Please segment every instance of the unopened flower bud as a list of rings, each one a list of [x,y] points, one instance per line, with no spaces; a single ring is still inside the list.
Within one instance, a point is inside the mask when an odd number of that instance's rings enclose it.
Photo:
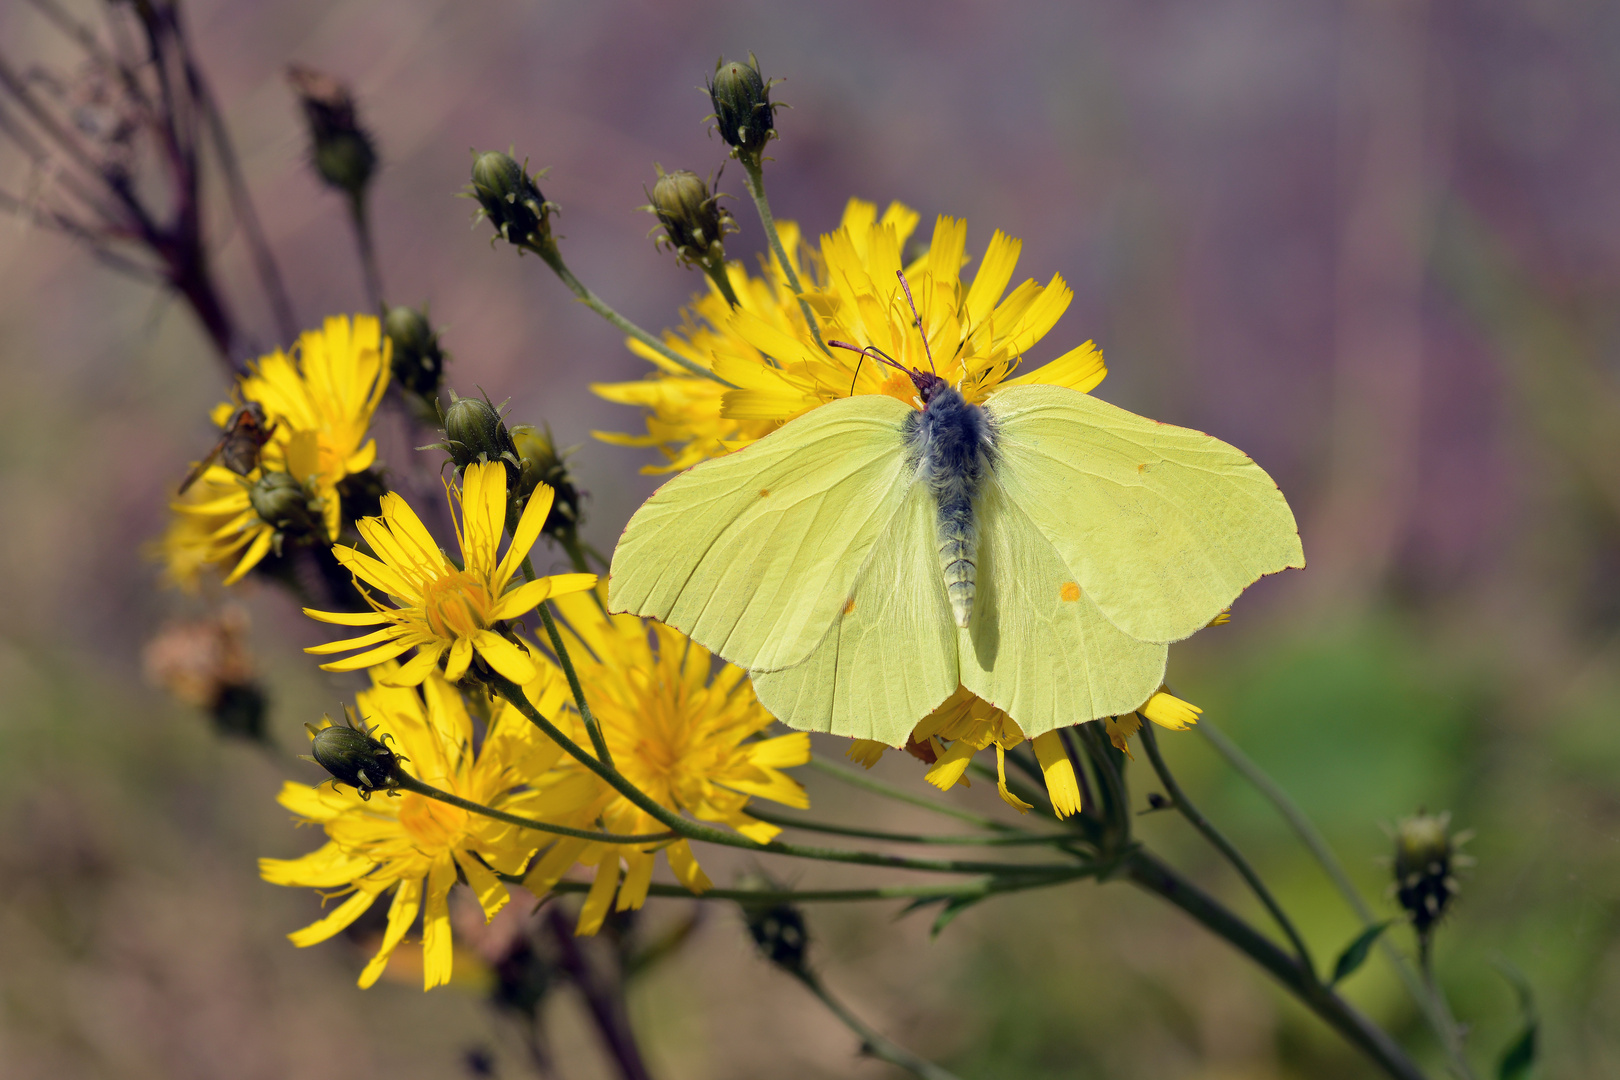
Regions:
[[[472,183],[466,194],[478,201],[481,207],[480,214],[491,221],[500,237],[517,246],[533,246],[549,241],[549,212],[556,207],[546,201],[536,183],[539,174],[533,177],[509,154],[491,150],[477,156],[472,167]]]
[[[483,398],[459,398],[452,389],[450,407],[444,412],[443,443],[435,444],[449,454],[459,476],[470,464],[500,461],[507,466],[509,491],[516,489],[521,476],[521,465],[512,435],[495,406]]]
[[[421,311],[403,305],[388,308],[384,323],[385,333],[392,344],[391,355],[392,378],[402,387],[424,398],[431,398],[438,394],[447,358],[429,321],[425,308]]]
[[[327,184],[358,199],[375,171],[377,158],[372,138],[359,122],[350,88],[337,79],[311,68],[293,64],[287,68],[287,77],[302,106],[310,133],[312,158],[316,171]]]
[[[666,234],[657,241],[671,246],[680,261],[687,264],[700,263],[716,266],[722,265],[725,258],[723,236],[738,229],[731,214],[717,203],[719,196],[711,195],[708,184],[695,173],[685,169],[667,173],[656,165],[659,178],[649,193],[650,204],[644,208],[656,214]]]
[[[305,724],[312,741],[310,758],[328,771],[336,782],[354,787],[363,799],[369,799],[370,794],[379,790],[392,793],[398,788],[401,778],[400,763],[406,760],[370,734],[363,722],[356,728],[356,717],[350,712],[346,714],[347,724],[342,726],[333,724],[328,716],[320,726]]]
[[[1432,927],[1442,916],[1459,889],[1454,873],[1458,866],[1472,861],[1456,852],[1457,846],[1467,839],[1466,835],[1453,838],[1449,830],[1450,814],[1429,815],[1421,811],[1416,815],[1401,821],[1396,828],[1394,870],[1397,900],[1408,913],[1420,936],[1426,936]]]
[[[286,539],[305,541],[325,537],[324,519],[312,504],[309,492],[296,478],[285,472],[267,471],[249,489],[250,504],[260,520],[276,530],[275,548],[279,554]]]
[[[517,489],[522,503],[526,502],[538,484],[543,483],[552,488],[554,495],[552,506],[542,530],[546,534],[561,539],[572,536],[576,532],[580,519],[581,494],[573,482],[562,456],[557,451],[549,431],[526,425],[520,425],[510,429],[521,463],[521,478]]]
[[[708,87],[714,111],[713,115],[723,140],[732,147],[735,156],[750,158],[757,162],[767,142],[774,136],[774,107],[769,99],[769,84],[760,76],[757,60],[750,53],[749,62],[720,60]]]

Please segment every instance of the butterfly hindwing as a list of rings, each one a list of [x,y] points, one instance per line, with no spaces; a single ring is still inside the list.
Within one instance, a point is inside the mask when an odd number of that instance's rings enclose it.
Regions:
[[[1117,628],[1088,597],[1064,561],[1021,506],[1013,504],[998,475],[987,478],[974,505],[979,521],[978,590],[972,622],[959,633],[960,681],[964,687],[1013,716],[1027,737],[1100,717],[1128,712],[1142,704],[1162,683],[1168,646],[1138,641]]]
[[[742,450],[698,465],[665,484],[633,515],[614,553],[609,598],[610,609],[656,618],[678,628],[715,653],[749,670],[770,671],[802,663],[825,635],[852,594],[858,574],[874,544],[897,515],[908,490],[903,425],[911,408],[894,398],[872,395],[837,400],[813,410]]]
[[[985,401],[997,433],[997,476],[1011,502],[1022,509],[1074,574],[1076,583],[1112,624],[1139,641],[1167,643],[1183,639],[1204,626],[1260,575],[1305,565],[1293,515],[1273,480],[1244,453],[1204,433],[1153,421],[1067,388],[1031,385],[998,390]]]
[[[878,539],[832,629],[804,662],[788,669],[753,675],[755,691],[765,708],[792,727],[904,745],[913,726],[957,688],[957,636],[934,542],[937,511],[924,483],[912,484],[898,513]]]

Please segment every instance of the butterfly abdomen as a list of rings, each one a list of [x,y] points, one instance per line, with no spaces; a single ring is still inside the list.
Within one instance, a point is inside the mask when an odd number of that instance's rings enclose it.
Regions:
[[[941,569],[957,626],[966,627],[971,617],[976,588],[978,532],[973,503],[994,447],[993,429],[981,408],[966,402],[956,390],[947,386],[937,390],[908,432],[908,444],[917,461],[918,480],[927,484],[938,506],[936,536]]]

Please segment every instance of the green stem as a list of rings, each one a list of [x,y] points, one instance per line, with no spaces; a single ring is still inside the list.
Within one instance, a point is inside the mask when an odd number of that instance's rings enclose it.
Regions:
[[[1299,962],[1220,903],[1152,855],[1138,848],[1125,856],[1125,875],[1132,883],[1178,907],[1215,934],[1251,958],[1347,1040],[1374,1061],[1389,1076],[1397,1080],[1427,1080],[1423,1072],[1385,1032],[1362,1015],[1329,988],[1324,986]]]
[[[863,1053],[901,1068],[924,1080],[959,1080],[954,1074],[896,1044],[864,1022],[828,991],[814,972],[805,965],[782,968],[795,977],[861,1040]]]
[[[1195,806],[1180,787],[1161,755],[1151,720],[1142,717],[1141,740],[1154,769],[1176,808],[1229,862],[1254,892],[1290,941],[1300,962],[1312,979],[1316,980],[1316,968],[1307,945],[1276,899],[1253,868],[1235,847]]]
[[[807,327],[818,348],[827,351],[820,336],[818,324],[808,303],[804,298],[802,286],[792,263],[786,253],[775,224],[765,191],[762,168],[757,160],[751,161],[746,155],[739,158],[745,170],[745,184],[754,204],[770,246],[783,272],[789,287],[796,296]]]
[[[348,198],[350,216],[361,261],[367,297],[372,309],[381,316],[387,316],[383,304],[383,287],[376,259],[372,232],[370,228],[364,192],[357,192]]]
[[[635,834],[617,834],[567,827],[512,814],[471,801],[434,787],[401,772],[398,777],[400,789],[440,801],[469,812],[528,829],[610,844],[653,844],[662,843],[675,838],[674,832]]]
[[[613,760],[599,723],[590,710],[584,696],[583,688],[550,610],[550,601],[542,601],[537,609],[554,651],[564,672],[579,711],[599,760],[612,770]]]
[[[858,902],[892,900],[940,900],[967,899],[1053,886],[1091,876],[1078,871],[1066,878],[1049,877],[1010,880],[987,877],[946,884],[891,885],[866,888],[809,890],[765,890],[712,888],[697,895],[679,885],[655,883],[648,887],[648,896],[667,898],[734,901],[749,904],[836,902]],[[555,884],[551,891],[559,893],[586,893],[591,887],[591,882],[564,881]],[[500,875],[505,882],[522,884],[522,875]]]
[[[1231,766],[1267,798],[1315,858],[1365,927],[1370,927],[1377,921],[1325,839],[1310,820],[1281,787],[1221,731],[1206,720],[1201,720],[1195,728]],[[1419,1007],[1442,1046],[1452,1071],[1466,1080],[1473,1080],[1474,1074],[1464,1053],[1462,1037],[1443,998],[1430,992],[1407,959],[1386,935],[1379,939],[1379,947],[1396,970],[1409,995]]]
[[[554,240],[548,237],[543,242],[526,245],[526,249],[539,255],[574,294],[588,307],[624,333],[634,338],[672,362],[693,374],[733,388],[731,383],[675,352],[664,343],[620,314],[604,302],[578,280],[567,267]]]
[[[701,261],[700,265],[708,278],[716,287],[731,308],[735,309],[741,306],[740,301],[733,289],[729,279],[724,259]]]
[[[1094,721],[1076,726],[1075,731],[1090,760],[1100,793],[1102,820],[1098,833],[1100,842],[1110,852],[1123,851],[1130,841],[1132,824],[1128,790],[1114,755],[1118,753],[1103,733],[1101,721]]]
[[[911,858],[880,853],[813,847],[776,841],[761,843],[708,824],[691,820],[657,802],[604,762],[587,752],[535,709],[519,687],[495,671],[481,675],[488,685],[512,704],[564,750],[650,817],[686,838],[755,852],[854,864],[941,873],[989,874],[1020,877],[1075,876],[1074,864],[1030,864]],[[576,685],[576,706],[582,699]]]
[[[808,820],[789,814],[781,814],[751,805],[747,812],[753,818],[787,828],[900,843],[949,846],[1016,846],[1075,843],[1078,838],[1073,833],[1056,833],[1032,835],[1006,835],[986,836],[981,834],[931,835],[901,833],[837,825]]]
[[[931,799],[906,792],[854,770],[838,766],[818,758],[812,758],[807,766],[850,785],[896,801],[921,808],[984,828],[1001,832],[1027,832],[1022,827],[998,821],[989,817],[941,803],[937,798]]]

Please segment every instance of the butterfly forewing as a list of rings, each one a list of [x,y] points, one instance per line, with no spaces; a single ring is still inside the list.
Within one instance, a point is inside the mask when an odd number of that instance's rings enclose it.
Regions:
[[[613,556],[609,607],[666,621],[727,660],[751,670],[771,671],[802,662],[822,639],[847,602],[873,544],[895,518],[909,486],[903,430],[909,407],[891,397],[866,396],[837,400],[796,419],[748,448],[701,464],[665,484],[632,517]]]
[[[1305,565],[1295,520],[1275,482],[1241,451],[1202,433],[1147,419],[1062,387],[1024,386],[998,391],[985,401],[997,430],[997,477],[1011,502],[1024,511],[1074,574],[1077,585],[1115,626],[1137,640],[1165,643],[1181,640],[1204,626],[1260,575]]]

